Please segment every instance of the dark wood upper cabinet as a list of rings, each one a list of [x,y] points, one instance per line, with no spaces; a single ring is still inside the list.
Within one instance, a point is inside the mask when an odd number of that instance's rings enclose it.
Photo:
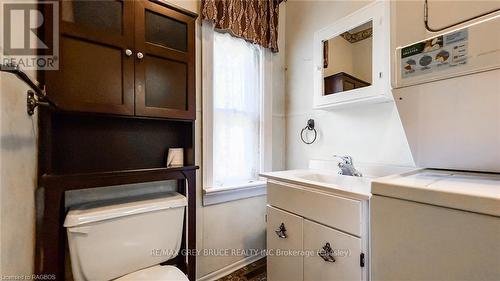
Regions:
[[[135,11],[135,34],[137,55],[142,54],[137,60],[135,67],[135,95],[136,115],[143,116],[188,119],[195,119],[195,63],[194,59],[195,49],[194,37],[195,21],[193,17],[150,1],[137,1]]]
[[[118,0],[98,1],[61,1],[60,28],[60,70],[44,73],[48,93],[62,110],[70,111],[102,113],[183,119],[195,119],[195,25],[196,15],[155,1],[122,1]]]

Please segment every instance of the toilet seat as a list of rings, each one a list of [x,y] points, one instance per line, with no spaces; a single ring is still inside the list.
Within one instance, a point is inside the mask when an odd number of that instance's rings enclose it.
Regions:
[[[190,281],[187,277],[181,270],[176,267],[172,266],[164,266],[158,265],[151,267],[147,268],[128,274],[119,278],[115,279],[115,281],[142,281],[140,280],[149,281]]]

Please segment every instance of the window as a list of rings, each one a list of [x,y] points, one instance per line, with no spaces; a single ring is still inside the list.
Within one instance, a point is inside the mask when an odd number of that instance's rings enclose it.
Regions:
[[[231,200],[263,194],[263,183],[259,178],[259,173],[265,171],[267,166],[272,163],[266,163],[266,157],[270,152],[266,145],[269,127],[265,121],[268,115],[265,110],[271,106],[267,101],[271,94],[266,92],[268,62],[266,55],[268,50],[239,38],[234,37],[229,34],[214,31],[211,25],[204,22],[203,27],[203,132],[203,159],[204,205],[209,201],[218,203],[223,199],[208,200],[206,196],[213,196],[218,192],[239,191],[247,194],[242,196],[232,195]],[[261,188],[257,193],[253,188]]]
[[[260,102],[261,98],[260,71],[261,50],[258,46],[247,42],[242,39],[235,38],[230,35],[214,32],[213,88],[213,133],[214,137],[213,146],[213,184],[218,187],[243,184],[257,180],[260,169]]]

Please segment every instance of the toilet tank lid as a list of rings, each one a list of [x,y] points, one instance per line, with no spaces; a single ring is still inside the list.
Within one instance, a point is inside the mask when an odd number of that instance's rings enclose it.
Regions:
[[[163,193],[159,193],[137,196],[118,199],[85,203],[71,208],[65,218],[64,227],[72,227],[105,220],[144,213],[173,208],[184,207],[187,205],[187,201],[186,197],[176,192],[165,192]]]

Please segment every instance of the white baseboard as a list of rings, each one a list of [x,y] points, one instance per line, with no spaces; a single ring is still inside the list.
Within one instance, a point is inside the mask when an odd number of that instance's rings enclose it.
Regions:
[[[264,256],[263,256],[259,254],[256,255],[247,257],[216,271],[210,273],[202,277],[197,279],[197,281],[211,281],[219,279],[232,273],[237,270],[254,262],[264,257]]]

